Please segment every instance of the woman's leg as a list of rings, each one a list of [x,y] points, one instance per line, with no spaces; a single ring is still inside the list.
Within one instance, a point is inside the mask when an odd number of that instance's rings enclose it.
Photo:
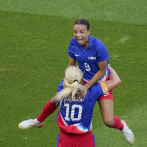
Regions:
[[[121,121],[118,116],[114,116],[113,111],[113,100],[109,99],[102,99],[104,100],[100,100],[98,101],[101,112],[102,117],[105,125],[111,128],[113,128],[123,130],[124,126],[122,122]]]
[[[118,116],[114,116],[113,111],[113,96],[110,94],[106,95],[104,95],[98,99],[98,101],[100,108],[103,120],[106,126],[109,126],[107,127],[118,129],[122,131],[122,132],[129,144],[133,144],[134,142],[134,135],[132,131],[130,129],[125,121],[121,121]]]

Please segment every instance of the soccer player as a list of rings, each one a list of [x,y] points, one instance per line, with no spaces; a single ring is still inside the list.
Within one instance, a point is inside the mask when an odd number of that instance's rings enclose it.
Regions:
[[[94,147],[95,145],[95,140],[94,136],[92,132],[92,121],[91,121],[93,113],[93,109],[96,102],[99,97],[113,88],[117,87],[118,84],[120,79],[112,68],[110,68],[111,72],[110,76],[110,80],[106,81],[101,81],[100,83],[96,83],[96,84],[89,88],[83,101],[79,97],[83,91],[84,93],[85,91],[85,87],[82,80],[83,78],[83,74],[81,70],[77,67],[75,66],[69,66],[65,71],[65,79],[61,81],[61,82],[58,87],[58,92],[45,106],[39,116],[35,119],[31,119],[23,121],[18,124],[19,128],[27,129],[31,127],[37,127],[37,128],[42,126],[45,119],[56,110],[57,107],[59,107],[60,111],[57,118],[57,123],[60,129],[60,132],[57,139],[57,147]],[[132,134],[133,137],[133,133],[127,126],[123,129],[129,130]],[[133,140],[135,138],[132,138],[132,142]]]
[[[76,20],[73,26],[74,32],[74,38],[71,39],[68,49],[69,59],[69,66],[75,66],[77,60],[80,69],[83,71],[84,75],[83,80],[84,80],[85,88],[88,89],[93,85],[98,82],[103,81],[105,81],[109,79],[110,72],[108,63],[109,55],[105,46],[100,40],[94,37],[89,35],[90,33],[90,26],[89,22],[85,19],[81,18],[83,19],[80,19]],[[128,132],[124,132],[122,131],[124,127],[125,126],[123,120],[122,122],[118,116],[114,116],[113,111],[113,98],[112,91],[110,91],[99,98],[98,101],[102,116],[105,125],[111,128],[113,128],[121,130],[130,144],[132,144],[132,141],[129,141],[130,136]]]

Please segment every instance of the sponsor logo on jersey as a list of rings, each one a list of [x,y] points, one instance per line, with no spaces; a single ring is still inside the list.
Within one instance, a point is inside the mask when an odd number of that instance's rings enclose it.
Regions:
[[[88,57],[89,60],[95,60],[97,58],[95,57]]]

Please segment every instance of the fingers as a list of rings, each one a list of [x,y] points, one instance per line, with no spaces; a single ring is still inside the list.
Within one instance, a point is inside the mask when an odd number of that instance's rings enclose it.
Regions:
[[[83,91],[85,92],[82,92],[79,96],[77,100],[80,102],[81,100],[81,102],[84,101],[85,97],[86,97],[87,91]]]

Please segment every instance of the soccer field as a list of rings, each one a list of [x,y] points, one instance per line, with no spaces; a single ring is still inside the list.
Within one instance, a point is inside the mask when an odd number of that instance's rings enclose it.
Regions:
[[[143,147],[147,146],[146,138],[147,134],[146,130],[147,126],[147,101],[146,97],[147,93],[147,67],[147,15],[147,1],[137,0],[125,0],[121,1],[113,0],[87,0],[83,1],[79,0],[72,1],[66,0],[38,0],[34,1],[26,0],[0,0],[0,100],[0,116],[1,120],[0,127],[0,147],[55,147],[59,129],[55,121],[56,119],[57,111],[46,119],[44,127],[40,129],[32,128],[28,130],[22,130],[18,129],[18,123],[25,119],[32,118],[36,118],[41,111],[46,102],[52,98],[56,92],[58,83],[63,79],[65,69],[68,65],[68,55],[67,50],[70,40],[73,36],[73,24],[77,18],[85,18],[89,20],[91,27],[91,35],[96,37],[105,43],[110,56],[109,62],[116,71],[121,79],[122,83],[118,88],[114,89],[114,114],[125,120],[133,131],[135,136],[135,140],[134,147]],[[93,130],[95,137],[97,147],[126,147],[130,146],[122,135],[120,131],[106,127],[102,120],[98,104],[95,105],[93,117]]]

